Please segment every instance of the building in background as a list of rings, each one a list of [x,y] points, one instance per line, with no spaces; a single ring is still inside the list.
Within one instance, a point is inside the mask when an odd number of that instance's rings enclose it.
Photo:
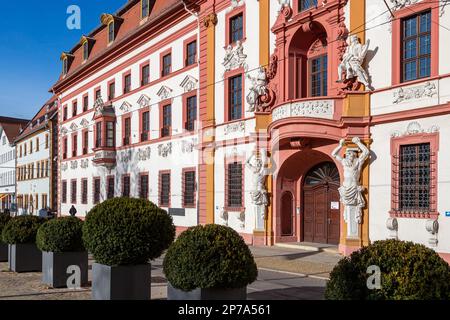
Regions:
[[[16,149],[16,193],[18,212],[19,215],[28,214],[35,215],[39,215],[39,210],[48,208],[56,211],[57,205],[57,183],[56,179],[57,175],[57,146],[55,142],[57,139],[58,133],[57,120],[58,110],[57,99],[53,98],[45,104],[21,132],[15,140],[14,145]]]
[[[392,237],[422,243],[433,248],[445,259],[450,260],[450,201],[447,196],[450,171],[445,160],[450,151],[448,137],[450,110],[450,68],[448,48],[450,11],[447,1],[381,1],[347,0],[235,1],[225,0],[173,1],[131,0],[116,13],[102,15],[100,26],[61,56],[63,68],[62,76],[52,89],[61,100],[59,119],[61,130],[59,141],[59,212],[66,215],[73,204],[83,216],[97,203],[115,196],[144,197],[169,210],[179,231],[196,224],[216,223],[232,226],[248,243],[270,245],[289,242],[311,242],[337,245],[342,253],[347,254],[375,240]]]
[[[20,119],[5,117],[0,117],[0,211],[15,209],[16,199],[15,187],[16,183],[16,150],[13,144],[14,140],[19,134],[22,129],[26,126],[29,120]]]

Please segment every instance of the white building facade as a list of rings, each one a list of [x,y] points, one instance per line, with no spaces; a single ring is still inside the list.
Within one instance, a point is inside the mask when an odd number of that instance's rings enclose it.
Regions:
[[[229,225],[239,232],[248,243],[270,245],[281,242],[318,242],[338,245],[341,252],[347,254],[373,241],[392,237],[422,243],[433,248],[448,261],[450,253],[447,188],[450,174],[444,160],[450,151],[446,140],[449,116],[450,70],[448,46],[440,45],[449,41],[450,6],[444,1],[438,5],[433,1],[366,1],[362,0],[292,1],[253,0],[153,1],[130,1],[114,14],[101,16],[102,25],[81,40],[70,52],[62,53],[63,74],[52,89],[58,95],[60,108],[59,123],[59,212],[66,215],[73,204],[82,217],[96,204],[111,197],[126,196],[147,198],[169,211],[179,231],[196,224],[215,223]]]

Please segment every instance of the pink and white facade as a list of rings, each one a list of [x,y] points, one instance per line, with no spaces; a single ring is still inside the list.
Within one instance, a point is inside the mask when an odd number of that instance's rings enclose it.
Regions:
[[[59,212],[66,215],[73,204],[83,217],[95,204],[115,196],[145,197],[169,211],[179,231],[194,225],[208,223],[226,224],[237,230],[248,243],[271,245],[282,242],[315,242],[336,244],[344,254],[376,240],[392,237],[423,243],[446,257],[450,254],[450,220],[445,213],[450,210],[447,188],[450,172],[445,163],[450,147],[446,140],[450,108],[450,78],[449,47],[440,44],[450,40],[450,34],[444,27],[450,20],[450,6],[438,5],[433,1],[388,1],[389,9],[382,0],[275,1],[261,0],[146,1],[130,1],[116,13],[102,16],[102,26],[83,38],[71,51],[63,54],[63,74],[53,89],[60,99],[59,126]],[[370,151],[370,159],[363,163],[358,181],[364,200],[357,232],[350,238],[343,216],[344,206],[340,201],[339,187],[344,184],[345,169],[332,154],[343,138],[352,151],[356,146],[352,141],[361,141]],[[340,82],[340,71],[350,72],[346,58],[355,56],[360,53],[360,64],[352,60],[356,75]],[[264,181],[258,180],[258,162],[263,163],[268,175]],[[351,36],[356,36],[356,42],[350,43]]]

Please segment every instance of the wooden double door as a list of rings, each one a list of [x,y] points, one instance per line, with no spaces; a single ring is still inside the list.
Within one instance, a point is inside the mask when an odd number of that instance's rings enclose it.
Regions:
[[[310,242],[332,244],[338,244],[340,236],[340,211],[339,194],[338,189],[340,184],[339,173],[334,163],[328,162],[320,165],[312,169],[306,177],[303,189],[303,217],[302,221],[303,229],[303,241]]]

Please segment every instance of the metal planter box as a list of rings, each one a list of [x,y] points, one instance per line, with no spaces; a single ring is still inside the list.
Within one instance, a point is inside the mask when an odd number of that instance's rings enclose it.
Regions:
[[[8,260],[9,268],[11,271],[19,273],[24,272],[42,272],[42,253],[35,244],[14,244],[8,246]]]
[[[53,288],[60,288],[67,287],[67,280],[73,273],[67,273],[69,266],[78,266],[80,269],[80,286],[86,286],[88,283],[88,252],[63,252],[59,253],[51,252],[42,252],[42,282]]]
[[[213,288],[209,289],[201,289],[199,288],[189,292],[186,292],[179,289],[175,288],[168,282],[167,294],[168,300],[247,300],[247,287],[232,289]]]
[[[6,244],[1,244],[0,242],[0,262],[7,262],[8,260],[8,245]]]
[[[93,278],[92,283],[92,300],[150,300],[151,296],[151,265],[117,266],[107,266],[102,264],[94,263],[92,269],[92,274]]]

